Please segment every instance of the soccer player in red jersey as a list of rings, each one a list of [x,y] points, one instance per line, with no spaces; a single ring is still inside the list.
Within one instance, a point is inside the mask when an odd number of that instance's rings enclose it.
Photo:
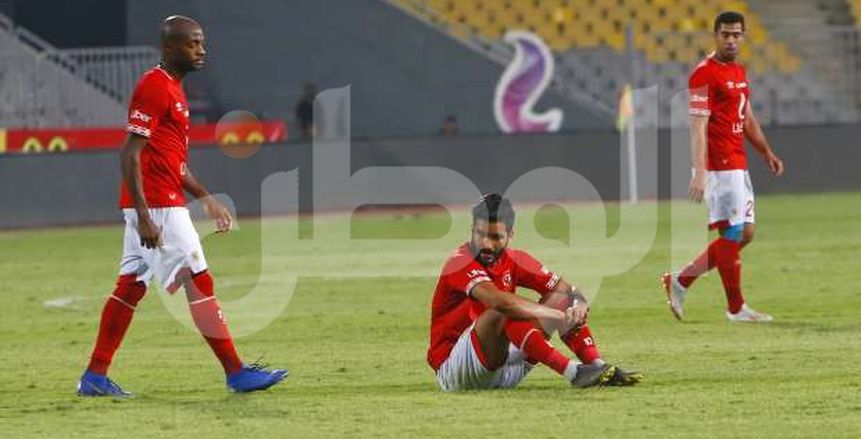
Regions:
[[[689,79],[693,173],[689,191],[690,198],[699,204],[705,197],[709,208],[709,229],[718,229],[719,235],[702,254],[679,272],[663,274],[662,281],[671,311],[677,319],[682,320],[684,299],[688,289],[698,277],[717,266],[723,284],[728,304],[726,316],[730,321],[765,322],[773,320],[770,315],[758,312],[746,305],[741,288],[741,265],[740,250],[752,241],[755,229],[754,196],[748,169],[744,142],[746,138],[760,154],[774,176],[779,177],[785,172],[783,163],[772,150],[755,116],[750,103],[751,88],[744,67],[736,62],[745,34],[744,16],[736,12],[723,12],[717,16],[714,25],[715,52],[699,64],[694,70]]]
[[[79,382],[77,392],[83,396],[125,396],[130,394],[107,377],[107,371],[129,325],[136,307],[146,292],[147,284],[155,277],[171,294],[183,285],[194,322],[224,368],[228,388],[233,391],[245,392],[265,389],[283,380],[287,374],[286,370],[265,370],[258,364],[247,365],[241,362],[214,293],[213,280],[209,273],[199,238],[185,206],[184,190],[201,201],[209,216],[214,219],[219,232],[230,231],[232,219],[227,209],[212,197],[203,185],[194,177],[187,164],[189,117],[188,105],[181,82],[186,74],[201,69],[205,61],[204,35],[199,23],[187,17],[171,16],[164,20],[161,33],[162,59],[160,65],[143,74],[133,94],[128,113],[127,137],[121,151],[122,183],[119,203],[126,221],[123,254],[115,289],[103,308],[99,330],[90,362]]]
[[[516,387],[537,362],[545,364],[577,387],[587,387],[599,385],[634,385],[642,379],[642,374],[625,371],[602,360],[587,323],[589,303],[581,293],[559,275],[549,270],[527,252],[507,247],[513,235],[515,214],[510,201],[497,194],[488,194],[473,209],[472,238],[454,251],[445,263],[433,296],[430,339],[427,360],[436,373],[438,383],[444,391]],[[558,332],[562,340],[576,355],[582,364],[568,358],[546,341],[553,332]],[[534,290],[542,296],[538,303],[519,296],[514,292],[518,286]]]

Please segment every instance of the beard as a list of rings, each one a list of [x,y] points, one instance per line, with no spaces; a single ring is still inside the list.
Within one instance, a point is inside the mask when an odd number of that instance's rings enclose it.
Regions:
[[[501,249],[495,252],[491,250],[484,249],[480,250],[471,245],[474,256],[475,254],[475,259],[483,265],[487,266],[491,265],[497,261],[501,253],[505,249]]]

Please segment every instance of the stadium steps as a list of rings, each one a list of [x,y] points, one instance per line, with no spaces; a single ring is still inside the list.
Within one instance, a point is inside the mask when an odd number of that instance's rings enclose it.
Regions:
[[[31,127],[108,126],[123,125],[126,111],[121,101],[103,91],[76,72],[74,62],[53,51],[53,47],[25,29],[18,27],[5,15],[0,14],[0,127]]]
[[[845,16],[849,16],[849,9],[846,0],[784,0],[777,2],[770,0],[749,0],[748,5],[761,17],[763,22],[775,36],[785,41],[801,58],[805,60],[819,82],[827,85],[832,95],[853,114],[847,114],[847,121],[856,119],[860,107],[857,77],[858,46],[857,37],[849,27],[834,27],[835,17],[841,13]]]

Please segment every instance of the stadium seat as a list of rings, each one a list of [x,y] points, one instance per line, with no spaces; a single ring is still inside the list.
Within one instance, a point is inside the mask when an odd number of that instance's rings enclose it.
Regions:
[[[503,0],[396,0],[416,10],[426,11],[434,20],[449,24],[448,29],[462,37],[465,31],[490,39],[498,39],[509,29],[526,29],[538,34],[547,41],[552,50],[559,53],[574,49],[590,49],[605,46],[620,54],[626,50],[626,35],[629,24],[634,30],[634,47],[644,52],[650,62],[676,61],[691,64],[711,45],[710,39],[701,37],[710,34],[713,16],[721,10],[734,9],[746,14],[748,38],[752,46],[761,47],[762,51],[745,51],[741,60],[751,66],[755,73],[775,72],[790,74],[799,70],[802,61],[790,53],[782,43],[773,39],[757,15],[742,1],[700,0],[537,0],[525,1]],[[861,0],[850,0],[856,17],[861,13]],[[751,53],[765,53],[765,59],[751,60]]]

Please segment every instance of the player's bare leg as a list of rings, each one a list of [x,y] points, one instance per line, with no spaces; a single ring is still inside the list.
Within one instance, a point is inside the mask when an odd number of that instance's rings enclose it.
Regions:
[[[754,223],[746,223],[744,227],[741,244],[741,248],[743,249],[753,241],[755,235],[755,231],[756,227]]]
[[[485,366],[490,370],[494,370],[503,366],[507,360],[508,356],[508,347],[510,342],[505,333],[505,324],[507,320],[501,313],[490,309],[484,311],[476,320],[474,327],[475,332],[486,362]]]

